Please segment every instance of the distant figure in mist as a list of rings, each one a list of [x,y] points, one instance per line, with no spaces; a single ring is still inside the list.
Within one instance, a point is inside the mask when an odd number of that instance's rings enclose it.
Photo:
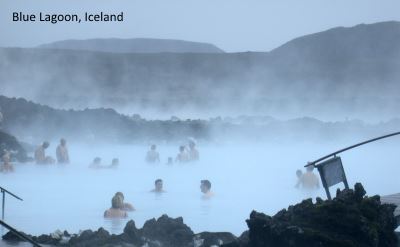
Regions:
[[[120,209],[126,211],[135,211],[135,209],[132,204],[128,203],[125,203],[124,200],[124,196],[122,192],[118,192],[115,195],[115,196],[119,196],[122,200],[122,205]]]
[[[118,168],[119,164],[119,159],[118,158],[114,158],[113,160],[112,158],[112,162],[111,165],[107,168],[111,168],[114,169]]]
[[[98,168],[102,168],[101,163],[101,159],[100,157],[96,157],[96,159],[95,157],[93,161],[90,165],[89,168],[98,169]]]
[[[320,185],[319,184],[319,180],[317,176],[313,171],[314,170],[314,166],[308,166],[307,169],[306,173],[302,174],[300,183],[302,188],[306,190],[315,190],[319,189]]]
[[[66,141],[63,137],[60,141],[60,144],[57,146],[56,153],[57,160],[59,164],[67,164],[70,162],[69,157],[68,149],[66,145]]]
[[[146,162],[149,163],[159,163],[160,161],[159,154],[156,150],[156,145],[152,144],[150,149],[147,153],[146,158]]]
[[[155,179],[154,185],[155,183],[155,187],[152,191],[151,189],[151,192],[156,193],[164,193],[167,191],[163,190],[163,183],[162,179],[157,179],[156,181]]]
[[[168,159],[166,165],[173,165],[173,158],[172,157],[168,157]]]
[[[194,141],[192,139],[189,143],[189,160],[192,161],[198,161],[199,159],[199,153],[197,149],[196,150],[196,145]]]
[[[180,146],[179,148],[179,152],[175,160],[175,162],[184,163],[188,162],[189,160],[189,156],[185,149],[185,146]]]
[[[45,141],[44,143],[37,148],[34,154],[34,159],[35,157],[36,164],[54,164],[55,162],[55,160],[50,156],[46,156],[45,151],[49,146],[50,145],[49,142]]]
[[[301,184],[302,186],[302,182],[303,172],[301,170],[297,170],[296,172],[297,182],[295,186],[296,188],[300,188]]]
[[[6,173],[13,172],[14,170],[13,166],[10,162],[11,158],[11,153],[6,150],[4,150],[4,155],[2,157],[3,163],[0,167],[0,172]]]
[[[128,216],[126,211],[122,210],[123,206],[123,200],[120,196],[116,195],[113,196],[111,203],[112,203],[112,207],[104,212],[104,217],[107,218],[125,218]]]
[[[203,194],[202,199],[209,199],[215,195],[213,194],[215,193],[211,192],[211,182],[208,180],[201,180],[200,189]]]

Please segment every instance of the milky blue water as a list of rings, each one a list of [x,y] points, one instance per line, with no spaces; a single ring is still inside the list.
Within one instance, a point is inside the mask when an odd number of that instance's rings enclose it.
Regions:
[[[300,191],[294,188],[296,182],[295,171],[302,168],[305,163],[351,143],[331,144],[303,143],[281,144],[247,144],[211,145],[199,144],[200,161],[196,163],[165,165],[167,158],[176,156],[178,147],[169,145],[158,145],[161,158],[160,165],[149,165],[144,162],[144,157],[149,146],[90,146],[69,144],[71,164],[65,165],[40,166],[33,163],[23,164],[15,164],[15,172],[11,174],[0,174],[0,184],[25,200],[21,202],[7,195],[5,221],[19,230],[35,235],[51,233],[58,229],[76,233],[80,230],[103,227],[113,233],[121,233],[127,221],[133,219],[140,228],[146,220],[166,214],[172,217],[182,216],[194,232],[209,231],[229,231],[239,236],[247,227],[245,221],[253,209],[269,214],[274,214],[279,210],[310,196],[320,196],[325,198],[323,189],[311,194]],[[400,192],[398,177],[400,173],[400,162],[399,141],[394,140],[365,146],[342,155],[349,183],[362,182],[370,195],[378,193],[383,195]],[[124,193],[126,202],[132,203],[137,210],[129,213],[127,220],[107,220],[103,218],[103,212],[111,206],[111,198],[118,190]],[[115,170],[108,169],[96,170],[87,167],[95,156],[101,156],[103,165],[108,165],[114,157],[120,158],[120,167]],[[215,196],[209,200],[202,200],[199,186],[202,179],[210,179]],[[157,178],[163,179],[166,193],[159,197],[150,192]],[[50,155],[55,155],[55,144],[47,150]]]

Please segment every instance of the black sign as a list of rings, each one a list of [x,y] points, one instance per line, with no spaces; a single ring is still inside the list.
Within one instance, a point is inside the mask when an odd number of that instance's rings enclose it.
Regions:
[[[317,165],[315,166],[317,167],[321,177],[322,182],[327,194],[329,200],[331,197],[329,191],[329,187],[330,187],[339,183],[343,182],[345,186],[346,189],[348,189],[348,185],[347,181],[343,167],[342,162],[340,157],[335,157],[328,160]]]

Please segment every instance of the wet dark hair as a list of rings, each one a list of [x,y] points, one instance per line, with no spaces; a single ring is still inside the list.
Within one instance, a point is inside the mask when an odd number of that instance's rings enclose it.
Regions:
[[[297,170],[296,173],[297,176],[300,176],[304,173],[300,170]]]
[[[116,192],[115,196],[120,196],[123,200],[124,198],[124,196],[122,192]]]
[[[155,150],[156,149],[156,145],[154,144],[152,144],[151,147],[152,150]]]
[[[48,141],[44,141],[42,145],[44,148],[45,148],[49,147],[50,143]]]
[[[112,199],[112,208],[119,209],[121,209],[123,206],[123,200],[121,196],[115,195]]]
[[[186,146],[180,146],[179,149],[180,151],[184,151],[185,147]]]
[[[208,180],[201,180],[201,184],[208,188],[209,189],[211,189],[211,182]]]
[[[156,185],[158,182],[163,182],[162,179],[156,179],[155,182]]]

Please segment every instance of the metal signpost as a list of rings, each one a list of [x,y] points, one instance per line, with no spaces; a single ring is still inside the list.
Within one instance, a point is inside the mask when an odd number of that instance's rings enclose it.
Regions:
[[[396,132],[390,134],[374,138],[342,149],[322,157],[312,162],[307,163],[304,167],[313,166],[318,169],[321,179],[323,185],[327,195],[327,199],[331,200],[331,196],[328,188],[339,183],[343,182],[347,190],[349,188],[345,173],[342,162],[340,157],[336,156],[338,154],[343,152],[365,144],[400,134],[400,132]]]
[[[344,183],[346,189],[350,189],[349,188],[342,162],[340,157],[334,157],[330,159],[321,163],[316,166],[319,172],[323,186],[324,186],[327,196],[328,199],[331,200],[331,195],[329,189],[332,186],[342,182]]]

